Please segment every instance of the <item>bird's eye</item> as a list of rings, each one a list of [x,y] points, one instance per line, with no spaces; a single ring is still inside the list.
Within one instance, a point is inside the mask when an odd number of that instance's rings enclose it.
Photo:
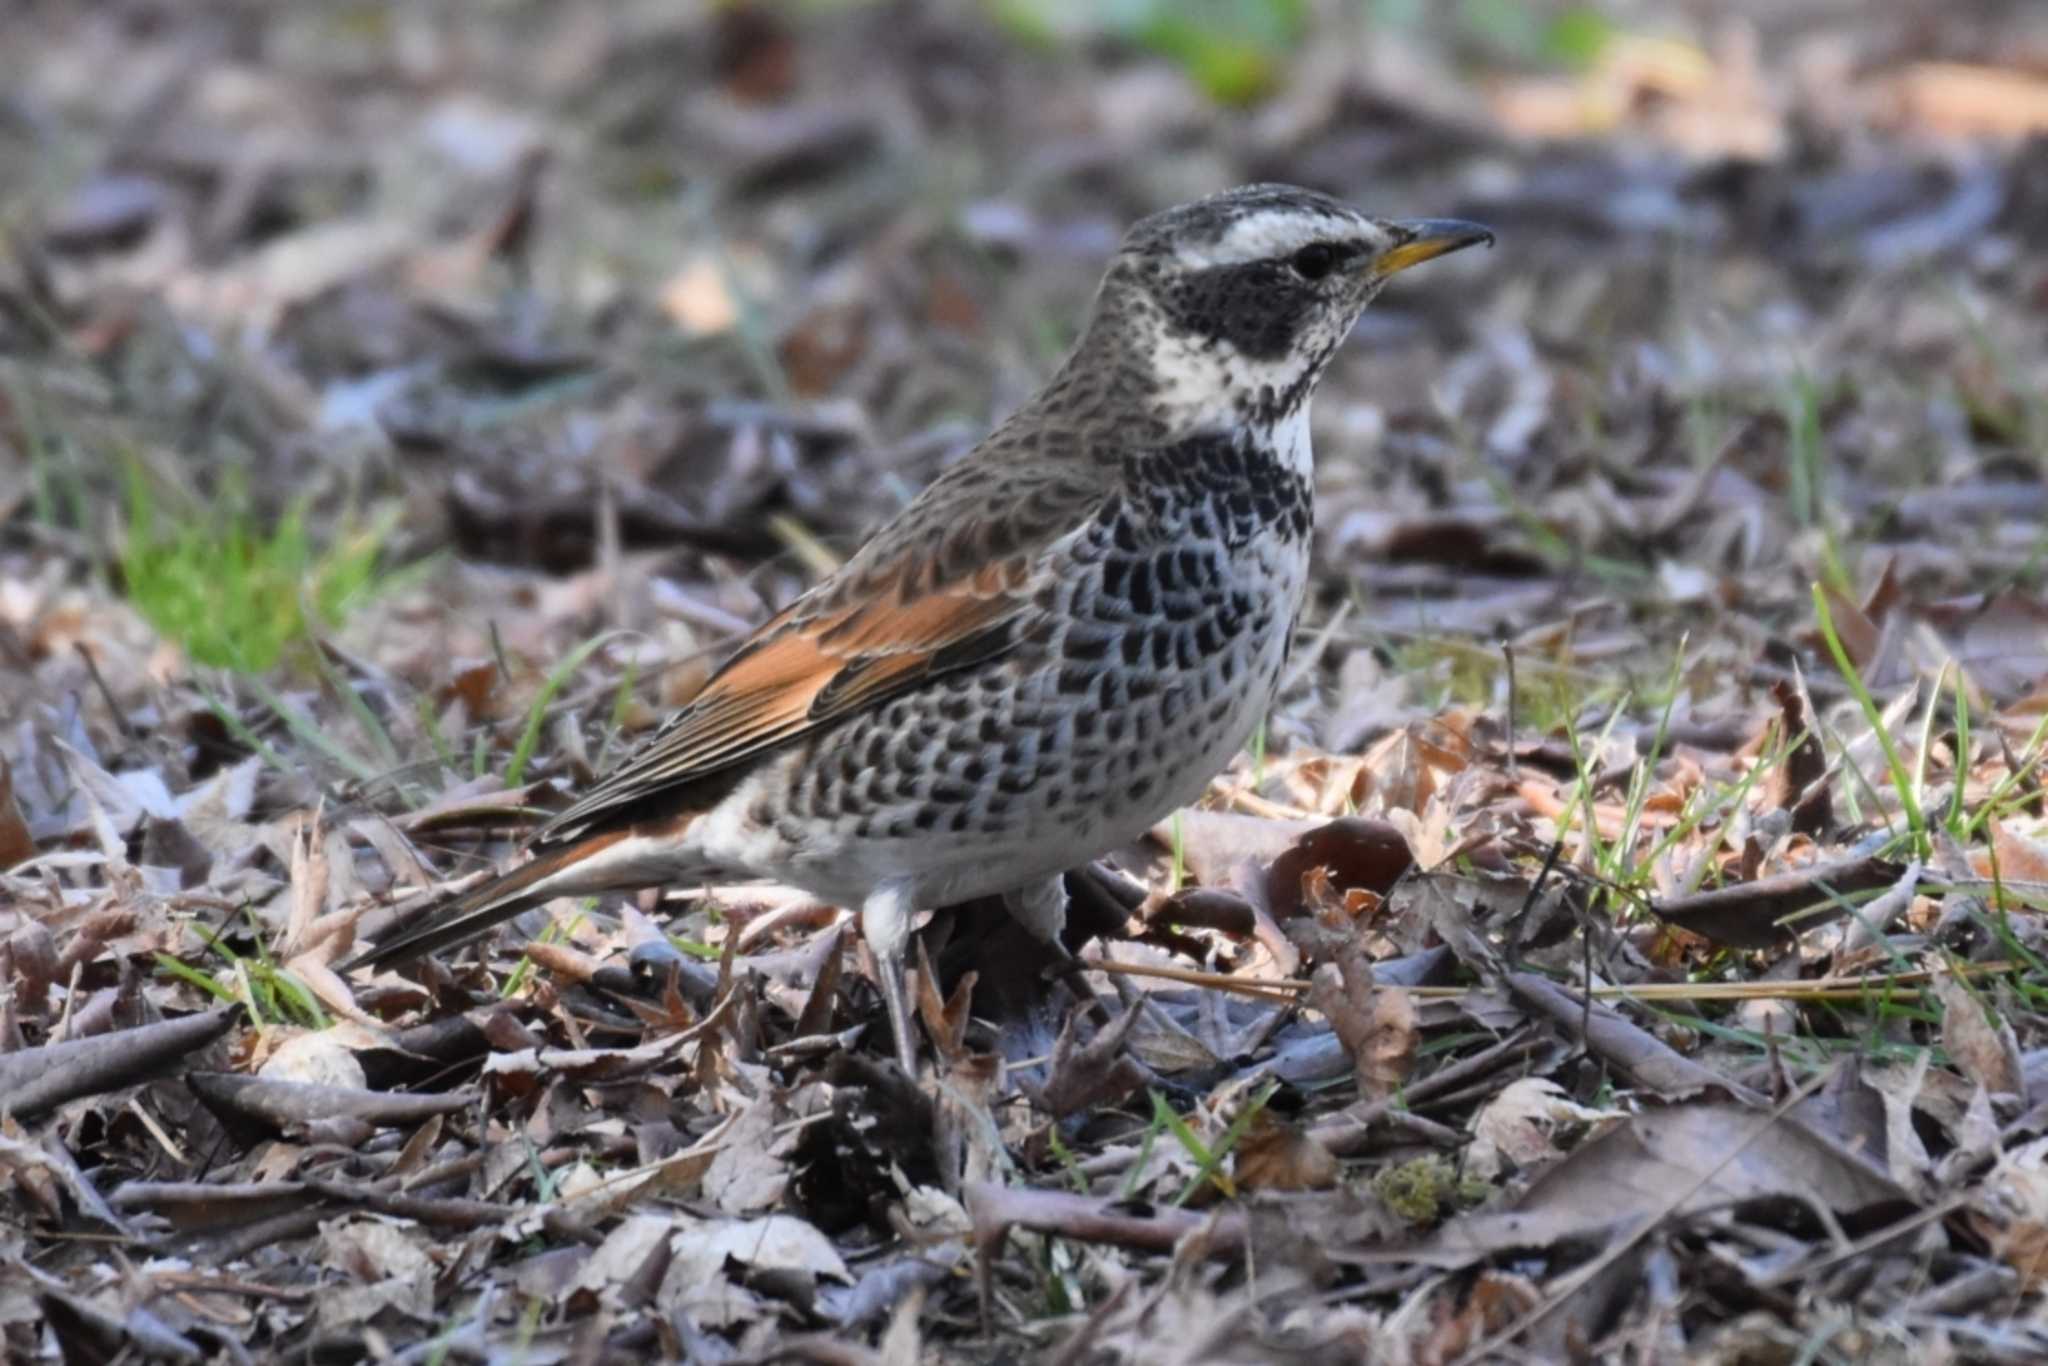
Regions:
[[[1306,245],[1296,252],[1291,263],[1293,270],[1302,277],[1309,280],[1318,280],[1328,275],[1337,263],[1337,252],[1326,243],[1317,242]]]

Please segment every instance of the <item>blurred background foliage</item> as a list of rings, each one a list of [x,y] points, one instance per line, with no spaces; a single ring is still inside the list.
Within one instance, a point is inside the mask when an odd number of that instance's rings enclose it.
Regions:
[[[194,662],[262,671],[382,596],[357,590],[426,555],[559,576],[620,552],[665,555],[648,583],[691,584],[736,620],[788,598],[1041,380],[1077,328],[1101,261],[1132,217],[1245,178],[1296,179],[1392,212],[1475,215],[1502,230],[1502,250],[1390,295],[1365,321],[1317,408],[1325,459],[1327,600],[1451,602],[1460,568],[1585,575],[1622,593],[1655,632],[1657,592],[1737,599],[1780,626],[1806,615],[1803,592],[1766,592],[1754,568],[1776,563],[1850,598],[1901,554],[1936,600],[1973,578],[1925,549],[1968,526],[1929,509],[1996,506],[2033,518],[2030,498],[1972,503],[1957,481],[2021,487],[2038,476],[2047,421],[2040,366],[2048,6],[1674,0],[1518,4],[1502,0],[810,0],[806,3],[542,3],[526,0],[180,6],[131,0],[87,10],[16,5],[0,48],[0,391],[8,416],[0,508],[16,547],[89,561]],[[1697,480],[1755,511],[1740,525],[1647,522],[1602,500],[1673,496]],[[2042,552],[2030,520],[1966,551],[1993,587],[2038,585]],[[699,633],[641,587],[622,599],[631,624],[665,621],[670,654]],[[1523,609],[1434,615],[1498,633]],[[209,592],[266,605],[239,624]],[[464,657],[499,647],[457,624]]]

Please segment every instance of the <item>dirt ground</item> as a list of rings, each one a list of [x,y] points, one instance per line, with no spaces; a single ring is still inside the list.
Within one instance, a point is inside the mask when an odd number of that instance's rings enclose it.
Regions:
[[[11,1360],[1407,1362],[2039,1362],[2048,1345],[2048,8],[2022,3],[1676,0],[1594,6],[1318,0],[776,4],[499,0],[0,3],[0,1357]],[[1388,216],[1475,218],[1499,239],[1395,282],[1340,353],[1316,400],[1317,580],[1282,703],[1201,804],[1070,881],[1084,982],[1062,981],[991,905],[940,912],[920,938],[928,1071],[894,1073],[871,961],[844,910],[759,885],[560,903],[405,973],[338,974],[357,945],[490,866],[692,694],[734,639],[811,584],[1051,372],[1124,226],[1153,210],[1250,179],[1300,182]]]

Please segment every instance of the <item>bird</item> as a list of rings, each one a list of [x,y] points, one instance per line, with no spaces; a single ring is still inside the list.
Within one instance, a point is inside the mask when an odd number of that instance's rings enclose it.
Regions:
[[[854,910],[873,957],[898,1064],[917,1075],[905,956],[917,915],[993,894],[1032,934],[1058,949],[1067,911],[1062,874],[1123,845],[1199,796],[1263,721],[1277,694],[1309,582],[1313,503],[1309,402],[1320,377],[1368,304],[1396,272],[1495,237],[1487,227],[1454,219],[1377,219],[1323,192],[1253,183],[1156,213],[1131,225],[1107,267],[1078,340],[1047,384],[880,527],[839,568],[754,630],[658,730],[528,839],[529,860],[463,893],[341,967],[380,967],[457,945],[552,897],[767,878]]]

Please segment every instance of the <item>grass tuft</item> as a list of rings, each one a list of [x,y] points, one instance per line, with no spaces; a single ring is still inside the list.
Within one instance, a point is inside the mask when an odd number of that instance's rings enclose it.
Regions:
[[[240,492],[230,489],[212,505],[175,518],[161,506],[140,467],[130,464],[126,482],[127,536],[119,562],[129,599],[148,622],[198,664],[252,673],[269,670],[316,629],[337,626],[351,609],[383,586],[378,560],[391,523],[384,519],[320,545],[308,527],[308,503],[294,503],[272,528],[262,529]]]
[[[1837,633],[1823,586],[1817,583],[1812,586],[1811,595],[1819,628],[1830,654],[1857,702],[1881,749],[1906,822],[1916,856],[1925,862],[1932,858],[1932,845],[1925,816],[1921,808],[1914,774],[1905,765],[1879,707]]]

